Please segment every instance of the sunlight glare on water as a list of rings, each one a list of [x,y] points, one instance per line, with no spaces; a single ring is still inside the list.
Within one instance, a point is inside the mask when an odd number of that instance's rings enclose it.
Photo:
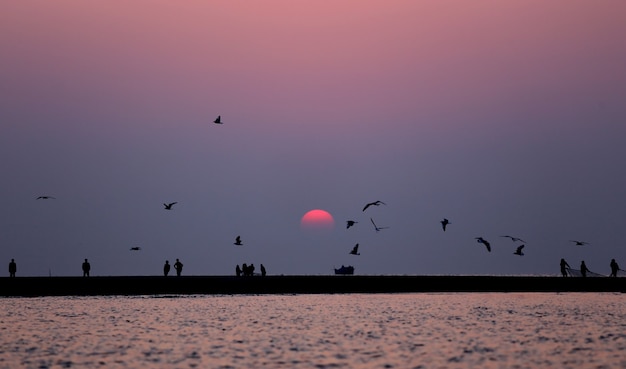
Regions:
[[[85,297],[1,298],[0,327],[0,368],[48,368],[93,367],[124,368],[392,368],[605,368],[626,367],[626,305],[622,294],[551,294],[547,293],[503,294],[380,294],[233,296]]]

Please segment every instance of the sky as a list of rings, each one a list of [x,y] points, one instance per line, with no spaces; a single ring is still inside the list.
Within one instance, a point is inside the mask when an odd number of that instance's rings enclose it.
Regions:
[[[307,1],[94,1],[64,0],[49,2],[25,0],[0,3],[0,225],[0,262],[17,261],[18,276],[80,276],[83,258],[91,261],[92,275],[160,275],[165,260],[184,262],[183,275],[231,275],[237,264],[264,264],[269,275],[326,275],[342,265],[354,265],[356,274],[445,275],[558,275],[561,257],[576,269],[583,259],[591,271],[607,275],[612,257],[626,269],[626,144],[626,3],[620,0],[485,1]],[[336,225],[330,230],[301,229],[300,220],[312,208],[332,213]],[[503,234],[524,239],[524,256],[512,255],[517,245]],[[491,243],[491,253],[474,239],[481,236]],[[362,210],[365,204],[379,200],[386,204]],[[389,228],[376,232],[369,219]],[[451,221],[444,233],[440,223],[444,217]],[[360,255],[348,255],[357,242]],[[178,202],[168,212],[162,203]],[[346,219],[359,222],[346,230]],[[571,240],[587,241],[588,245],[576,246]],[[239,234],[244,246],[232,245]],[[221,114],[223,125],[212,123]]]

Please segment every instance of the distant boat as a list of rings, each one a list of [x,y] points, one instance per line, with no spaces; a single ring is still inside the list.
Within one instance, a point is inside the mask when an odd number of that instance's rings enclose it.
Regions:
[[[354,273],[354,267],[352,266],[343,266],[342,264],[341,268],[337,269],[335,267],[334,271],[336,275],[353,275]]]

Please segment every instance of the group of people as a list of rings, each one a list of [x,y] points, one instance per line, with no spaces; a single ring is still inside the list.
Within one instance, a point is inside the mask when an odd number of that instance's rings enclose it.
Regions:
[[[236,267],[236,277],[245,276],[254,276],[255,267],[254,264],[247,265],[245,262],[241,268],[238,264]],[[560,262],[560,269],[563,277],[570,275],[569,271],[571,268],[567,262],[562,258]],[[620,269],[615,259],[612,259],[610,263],[611,272],[610,277],[617,277],[617,274]],[[83,277],[89,277],[91,267],[87,258],[82,264]],[[15,277],[17,270],[17,265],[14,259],[11,259],[9,266],[9,273],[10,277]],[[590,271],[583,260],[580,266],[580,274],[585,278]],[[177,276],[181,276],[183,265],[178,258],[174,264]],[[168,276],[170,269],[170,265],[168,260],[166,260],[163,269],[164,276]],[[260,267],[261,276],[266,276],[266,270],[262,263]]]
[[[181,276],[183,265],[177,257],[175,264],[174,262],[174,267],[176,271],[177,276]],[[164,276],[167,277],[170,271],[170,265],[168,260],[166,260],[163,269]]]
[[[560,262],[560,268],[562,276],[566,277],[571,274],[570,271],[571,268],[567,262],[562,258]],[[610,277],[617,277],[617,274],[620,269],[615,259],[612,259],[610,263],[611,272]],[[582,277],[586,277],[587,273],[591,272],[587,267],[583,259],[580,266],[580,273]]]
[[[254,264],[247,265],[246,263],[243,263],[241,268],[237,263],[236,268],[236,275],[237,277],[244,276],[253,276],[254,274],[255,268]],[[260,264],[260,268],[261,276],[265,276],[266,274],[266,270],[263,264]]]

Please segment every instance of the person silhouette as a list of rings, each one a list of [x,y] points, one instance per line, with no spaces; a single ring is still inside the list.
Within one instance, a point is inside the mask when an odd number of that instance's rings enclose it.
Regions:
[[[11,261],[9,264],[9,271],[10,277],[15,277],[16,272],[17,268],[16,264],[14,260],[15,259],[11,259]]]
[[[568,270],[570,267],[563,257],[560,262],[560,269],[563,277],[567,277],[568,275]]]
[[[182,261],[181,263],[179,259],[176,259],[176,263],[174,265],[175,271],[176,269],[177,276],[180,276],[182,272],[183,266]]]
[[[163,268],[163,272],[165,277],[167,277],[169,273],[170,269],[170,265],[168,260],[166,260]]]
[[[83,277],[89,277],[90,275],[90,264],[88,261],[88,259],[85,259],[82,265],[83,275]]]
[[[587,276],[587,272],[589,272],[589,269],[587,268],[585,263],[584,260],[581,263],[580,267],[580,271],[582,275],[582,277],[586,277]]]
[[[612,259],[610,264],[611,272],[610,277],[617,277],[617,273],[619,270],[619,266],[616,262],[615,259]]]
[[[260,265],[261,276],[265,276],[266,274],[266,270],[263,264]]]
[[[237,263],[236,268],[236,276],[239,277],[241,276],[242,272],[242,271],[239,265]]]

